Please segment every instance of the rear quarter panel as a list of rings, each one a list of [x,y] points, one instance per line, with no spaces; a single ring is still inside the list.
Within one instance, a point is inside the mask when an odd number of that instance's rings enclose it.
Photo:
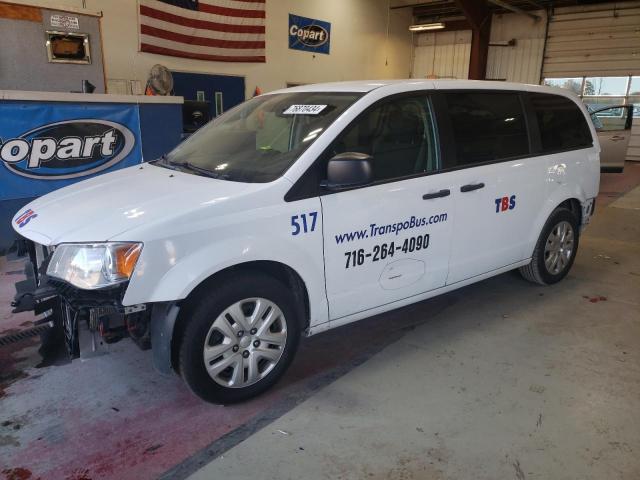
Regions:
[[[532,254],[536,243],[544,225],[551,214],[560,204],[569,199],[576,199],[581,203],[598,196],[600,174],[599,147],[597,143],[592,147],[584,149],[547,155],[546,160],[548,168],[547,180],[548,186],[548,197],[544,203],[544,207],[533,221],[529,239],[529,250]]]

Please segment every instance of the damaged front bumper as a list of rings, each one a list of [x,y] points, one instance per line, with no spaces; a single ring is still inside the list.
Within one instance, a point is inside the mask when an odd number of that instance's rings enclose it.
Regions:
[[[27,255],[28,260],[25,266],[26,280],[16,283],[16,294],[12,305],[14,313],[33,311],[35,315],[42,315],[64,332],[65,344],[71,358],[87,358],[109,352],[112,344],[129,337],[143,350],[150,349],[153,343],[154,366],[163,373],[171,372],[171,339],[178,308],[173,302],[134,305],[126,307],[121,303],[128,284],[121,284],[116,287],[98,290],[81,290],[67,283],[47,276],[46,269],[51,251],[43,246],[27,240],[20,240],[18,254],[22,256]]]

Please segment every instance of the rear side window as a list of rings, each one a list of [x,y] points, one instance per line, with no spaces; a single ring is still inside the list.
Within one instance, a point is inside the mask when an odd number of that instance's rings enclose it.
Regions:
[[[582,112],[574,102],[567,98],[560,95],[532,93],[529,97],[539,126],[542,148],[543,153],[590,147],[593,143],[588,125]]]
[[[479,163],[502,160],[529,154],[529,144],[525,117],[518,93],[504,92],[452,92],[445,94],[446,103],[451,123],[456,155],[456,165],[448,166],[471,166]]]

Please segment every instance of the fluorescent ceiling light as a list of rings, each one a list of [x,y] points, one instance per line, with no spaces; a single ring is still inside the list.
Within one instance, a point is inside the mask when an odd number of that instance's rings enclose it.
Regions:
[[[434,22],[436,23],[416,24],[409,26],[409,30],[413,32],[419,32],[424,31],[444,29],[446,25],[442,22]]]

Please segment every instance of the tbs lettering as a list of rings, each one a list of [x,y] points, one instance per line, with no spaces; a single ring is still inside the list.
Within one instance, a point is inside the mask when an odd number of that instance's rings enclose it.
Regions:
[[[501,198],[497,198],[495,201],[496,210],[495,211],[496,213],[503,212],[509,210],[513,210],[516,205],[516,195],[512,195],[509,197],[505,196]]]

